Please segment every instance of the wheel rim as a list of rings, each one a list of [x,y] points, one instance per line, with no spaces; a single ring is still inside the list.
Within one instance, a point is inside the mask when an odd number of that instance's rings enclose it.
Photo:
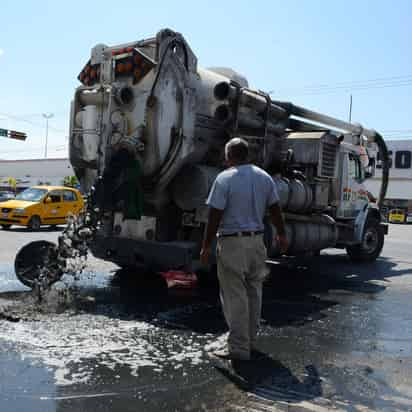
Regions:
[[[39,218],[35,217],[34,216],[31,220],[31,222],[29,226],[30,228],[34,230],[38,230],[40,227],[40,222]]]
[[[362,247],[366,253],[372,253],[377,249],[379,242],[379,237],[376,228],[370,227],[365,231],[362,244]]]

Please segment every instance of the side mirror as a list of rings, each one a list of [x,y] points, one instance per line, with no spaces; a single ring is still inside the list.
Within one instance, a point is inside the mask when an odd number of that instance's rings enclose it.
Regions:
[[[44,201],[44,203],[46,203],[47,204],[52,202],[52,201],[51,197],[47,196]]]

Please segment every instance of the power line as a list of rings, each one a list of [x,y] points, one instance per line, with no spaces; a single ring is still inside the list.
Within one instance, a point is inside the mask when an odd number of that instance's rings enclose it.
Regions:
[[[296,89],[317,88],[328,87],[328,88],[332,86],[345,86],[357,84],[373,83],[378,82],[396,80],[412,80],[412,74],[410,75],[396,76],[379,78],[362,80],[356,80],[340,82],[337,82],[331,85],[329,84],[316,84],[308,85],[300,87],[284,88],[287,89]],[[282,90],[284,89],[280,89],[278,90]]]
[[[5,117],[19,122],[23,122],[43,129],[44,128],[44,124],[36,122],[31,121],[33,120],[28,120],[27,117],[23,116],[17,116],[6,113],[0,112],[0,116],[4,116]],[[66,131],[62,129],[54,128],[56,127],[49,126],[49,129],[54,131],[58,133],[66,133]]]
[[[336,87],[344,87],[362,85],[373,85],[377,83],[387,82],[412,81],[412,75],[406,75],[404,76],[388,77],[384,78],[380,78],[365,80],[358,80],[352,81],[338,82],[331,84],[316,84],[293,87],[282,88],[278,90],[295,90],[316,89]]]
[[[328,89],[311,90],[294,93],[294,95],[304,96],[309,95],[315,95],[334,94],[342,92],[347,92],[347,93],[355,91],[368,91],[374,89],[381,89],[399,87],[408,87],[412,86],[412,81],[407,82],[390,84],[379,84],[367,86],[337,87],[332,87]]]
[[[412,85],[412,75],[405,75],[403,76],[395,76],[382,78],[334,83],[335,84],[326,84],[310,85],[299,87],[282,88],[275,90],[279,93],[287,93],[285,92],[293,93],[295,92],[301,95],[328,94],[340,91],[347,91],[358,90],[358,91],[391,87],[404,87]]]

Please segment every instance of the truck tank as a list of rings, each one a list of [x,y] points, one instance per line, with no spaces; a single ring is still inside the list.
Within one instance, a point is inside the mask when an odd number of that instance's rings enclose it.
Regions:
[[[24,284],[38,287],[55,282],[71,264],[66,265],[68,259],[83,259],[90,249],[95,256],[128,267],[144,264],[154,270],[192,270],[199,265],[199,254],[208,214],[205,201],[215,177],[224,167],[224,146],[231,137],[242,137],[248,141],[251,162],[265,169],[273,178],[278,188],[289,242],[288,256],[315,254],[328,247],[345,248],[351,259],[358,261],[374,261],[381,252],[387,227],[381,223],[380,211],[386,192],[389,174],[389,160],[388,151],[382,136],[376,131],[286,102],[272,100],[268,94],[249,87],[247,79],[232,69],[219,67],[204,69],[198,66],[197,58],[182,34],[164,28],[154,37],[116,46],[96,45],[78,77],[81,84],[76,90],[71,106],[69,151],[70,161],[87,197],[87,209],[78,219],[70,218],[56,245],[49,242],[34,242],[22,248],[15,260],[16,275]],[[373,175],[377,152],[381,160],[382,182],[377,206],[370,203],[368,194],[362,182]],[[280,252],[275,229],[266,218],[265,239],[269,258],[277,258]],[[26,259],[28,255],[38,256],[35,266]]]
[[[85,192],[90,192],[90,203],[99,223],[91,248],[96,255],[123,265],[145,262],[162,266],[182,266],[197,256],[207,216],[204,203],[214,179],[224,166],[224,145],[231,137],[240,136],[248,141],[251,154],[250,161],[267,170],[276,182],[286,219],[291,255],[313,252],[351,242],[349,233],[354,233],[354,221],[338,222],[342,205],[342,142],[350,141],[352,146],[377,145],[383,156],[383,182],[380,199],[381,205],[386,189],[388,170],[385,154],[386,146],[377,132],[285,102],[272,100],[268,94],[249,88],[247,79],[230,68],[200,69],[195,55],[181,34],[166,29],[160,31],[155,37],[112,47],[100,44],[92,49],[90,58],[78,76],[81,85],[77,88],[71,108],[70,160]],[[269,251],[273,257],[279,253],[274,229],[268,225]],[[131,252],[119,252],[120,244]]]

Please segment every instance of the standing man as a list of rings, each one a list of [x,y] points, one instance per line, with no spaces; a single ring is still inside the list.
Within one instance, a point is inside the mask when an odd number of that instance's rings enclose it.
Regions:
[[[279,243],[282,253],[286,252],[288,245],[276,187],[272,179],[265,171],[254,165],[248,163],[248,143],[240,138],[233,138],[225,145],[225,156],[229,168],[218,175],[213,185],[206,203],[210,209],[205,238],[201,252],[201,262],[207,264],[211,251],[211,245],[216,235],[218,239],[216,252],[220,294],[224,315],[229,328],[227,349],[218,351],[213,354],[222,358],[248,360],[254,347],[261,314],[262,298],[262,285],[267,272],[265,261],[267,256],[263,238],[264,227],[263,218],[268,207],[270,211],[271,219],[277,230]]]

